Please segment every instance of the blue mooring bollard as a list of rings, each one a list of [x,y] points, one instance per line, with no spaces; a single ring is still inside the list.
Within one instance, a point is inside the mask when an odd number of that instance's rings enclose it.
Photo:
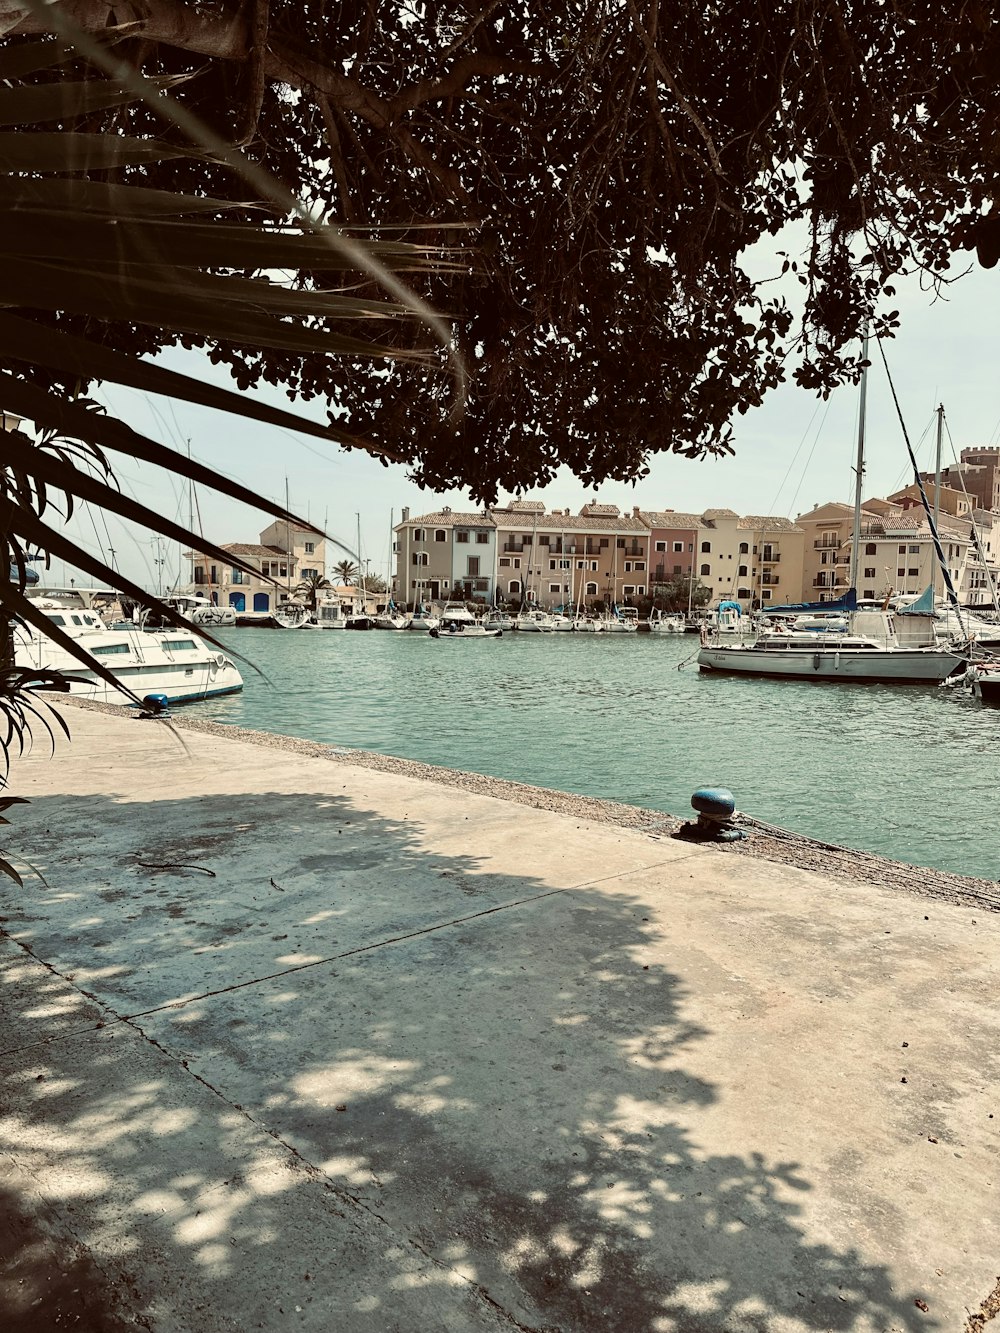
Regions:
[[[729,842],[743,840],[748,836],[745,831],[735,827],[731,821],[735,811],[735,798],[729,790],[724,788],[704,787],[696,790],[691,799],[691,805],[698,813],[698,822],[685,824],[677,836],[694,840]]]
[[[143,711],[138,715],[140,719],[161,718],[170,718],[168,695],[161,693],[152,693],[143,697]]]

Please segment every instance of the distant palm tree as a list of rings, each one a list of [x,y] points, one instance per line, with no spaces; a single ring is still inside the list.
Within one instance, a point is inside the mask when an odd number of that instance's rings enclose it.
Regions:
[[[339,576],[342,583],[347,584],[353,583],[359,571],[358,566],[349,560],[345,559],[334,566],[334,572]]]
[[[320,592],[332,589],[332,585],[326,577],[317,573],[309,575],[298,583],[295,589],[296,594],[303,594],[308,597],[310,609],[315,612],[318,605],[318,597]]]

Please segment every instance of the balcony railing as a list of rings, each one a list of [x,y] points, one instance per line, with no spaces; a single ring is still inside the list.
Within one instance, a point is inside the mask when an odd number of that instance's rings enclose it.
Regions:
[[[503,544],[502,551],[506,553],[521,553],[525,550],[530,548],[531,542],[516,542],[508,541]]]
[[[780,562],[780,552],[773,551],[769,554],[765,553],[760,558],[761,562],[765,564],[772,564]]]
[[[845,582],[839,575],[834,573],[828,576],[818,575],[813,579],[812,584],[813,588],[824,588],[833,589],[845,586]]]
[[[771,587],[778,586],[780,579],[778,575],[771,575],[767,573],[763,573],[761,579],[762,585]]]
[[[833,539],[825,538],[821,538],[814,541],[814,549],[821,550],[839,549],[845,544],[843,539],[839,538]]]

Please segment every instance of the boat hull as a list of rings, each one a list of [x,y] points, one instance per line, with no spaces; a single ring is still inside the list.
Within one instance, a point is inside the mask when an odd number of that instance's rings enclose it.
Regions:
[[[965,661],[953,653],[922,649],[890,649],[886,650],[840,649],[809,646],[798,649],[780,651],[724,646],[703,646],[698,653],[698,666],[705,672],[832,681],[938,683]]]

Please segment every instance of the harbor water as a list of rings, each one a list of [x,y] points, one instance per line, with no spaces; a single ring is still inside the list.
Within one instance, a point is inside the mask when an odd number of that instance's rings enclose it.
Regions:
[[[244,666],[244,693],[194,705],[191,713],[225,723],[347,747],[372,750],[438,765],[688,815],[693,789],[705,784],[730,786],[742,812],[819,839],[969,875],[1000,878],[996,793],[1000,787],[1000,714],[958,691],[929,687],[798,682],[704,675],[695,664],[696,636],[507,634],[502,639],[449,643],[411,632],[283,632],[253,629],[220,631],[220,637],[263,674]]]

